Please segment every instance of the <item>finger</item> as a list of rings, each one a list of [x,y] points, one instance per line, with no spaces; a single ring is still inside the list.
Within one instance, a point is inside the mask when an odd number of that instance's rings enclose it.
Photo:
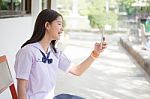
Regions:
[[[102,48],[106,48],[107,46],[106,42],[105,44],[102,45]]]
[[[95,45],[98,46],[101,44],[97,42],[96,41]]]
[[[104,51],[104,49],[102,49],[101,48],[100,53]]]
[[[107,44],[103,44],[103,46],[107,46]]]
[[[106,44],[108,43],[104,42],[101,44],[108,45]]]
[[[101,48],[104,49],[107,47],[105,46],[103,47]]]

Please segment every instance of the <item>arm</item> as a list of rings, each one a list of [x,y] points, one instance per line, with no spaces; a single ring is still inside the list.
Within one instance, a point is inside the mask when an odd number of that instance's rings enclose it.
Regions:
[[[27,82],[29,81],[22,79],[17,79],[17,84],[18,82],[17,86],[18,98],[19,99],[27,99],[26,92]]]
[[[95,47],[93,51],[90,56],[86,59],[80,64],[76,66],[72,66],[70,70],[69,71],[70,73],[75,75],[79,76],[87,70],[94,61],[97,57],[98,59],[99,54],[105,49],[107,44],[106,43],[100,44],[101,43],[97,43],[96,42]]]
[[[72,66],[69,72],[74,75],[79,76],[90,67],[91,64],[93,63],[94,59],[90,56],[80,64],[76,66]]]

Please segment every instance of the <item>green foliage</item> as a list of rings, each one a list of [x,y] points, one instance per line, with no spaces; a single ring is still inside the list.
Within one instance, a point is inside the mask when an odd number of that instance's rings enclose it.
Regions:
[[[109,10],[108,14],[107,12],[106,14],[106,7],[105,9],[106,3],[107,0],[78,0],[78,11],[81,16],[88,16],[88,18],[92,27],[95,28],[99,27],[103,27],[107,24],[111,25],[113,27],[116,25],[117,17],[116,13],[113,11]],[[72,0],[58,0],[57,3],[61,5],[63,9],[67,9],[71,10]],[[115,0],[109,0],[110,4],[110,5],[114,3]],[[64,13],[63,14],[64,16]]]
[[[88,15],[88,19],[90,20],[90,25],[94,28],[103,28],[104,27],[105,19],[105,15],[94,15],[90,14],[92,15]]]
[[[105,4],[106,6],[106,0],[91,0],[90,2],[90,6],[88,7],[89,13],[88,12],[88,17],[90,21],[90,25],[94,28],[102,28],[107,24],[112,25],[110,26],[115,27],[117,19],[117,14],[113,13],[115,12],[110,10],[108,11],[110,12],[106,13]],[[111,2],[110,3],[111,5]]]
[[[88,18],[90,21],[90,25],[94,28],[100,27],[104,27],[105,19],[104,20],[105,16],[105,12],[104,9],[105,11],[104,7],[105,3],[104,0],[98,0],[94,1],[96,0],[91,0],[89,6],[88,7],[89,13],[88,14]]]
[[[136,2],[134,1],[136,0],[117,0],[117,1],[120,5],[120,7],[124,7],[128,15],[131,15],[135,13],[136,11],[136,10],[133,6],[132,8],[132,3]]]
[[[0,0],[0,6],[2,4],[2,0]]]
[[[116,26],[116,22],[118,19],[117,13],[116,15],[114,12],[110,11],[108,16],[106,16],[107,19],[105,20],[107,20],[105,24],[108,24],[112,26],[112,28],[115,28]]]
[[[90,7],[90,2],[89,2],[86,0],[80,0],[79,6],[78,7],[78,11],[81,16],[87,16],[89,12],[88,7],[89,5]],[[86,4],[85,5],[85,3],[86,3]]]
[[[141,7],[139,6],[140,7],[136,6],[138,7],[133,7],[132,4],[138,0],[117,0],[117,1],[120,5],[120,7],[124,7],[128,15],[131,15],[137,13],[135,12],[141,13],[141,15],[146,13],[150,13],[150,6]],[[145,2],[150,5],[150,0],[144,0],[141,2]]]
[[[9,8],[7,4],[7,2],[4,2],[0,1],[1,2],[0,5],[0,10],[9,10]]]
[[[132,15],[136,13],[136,8],[130,7],[131,8],[126,8],[127,13],[128,15]]]

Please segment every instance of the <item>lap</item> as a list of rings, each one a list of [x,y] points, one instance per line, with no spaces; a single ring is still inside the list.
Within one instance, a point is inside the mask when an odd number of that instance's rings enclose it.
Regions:
[[[56,96],[55,95],[54,99],[86,99],[84,98],[79,96],[67,94],[61,94]]]

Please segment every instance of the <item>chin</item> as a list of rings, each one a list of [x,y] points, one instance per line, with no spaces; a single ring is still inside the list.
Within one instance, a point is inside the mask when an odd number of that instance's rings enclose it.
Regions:
[[[60,40],[60,37],[59,37],[57,38],[56,39],[56,40]]]
[[[61,36],[60,35],[56,38],[59,40]]]

